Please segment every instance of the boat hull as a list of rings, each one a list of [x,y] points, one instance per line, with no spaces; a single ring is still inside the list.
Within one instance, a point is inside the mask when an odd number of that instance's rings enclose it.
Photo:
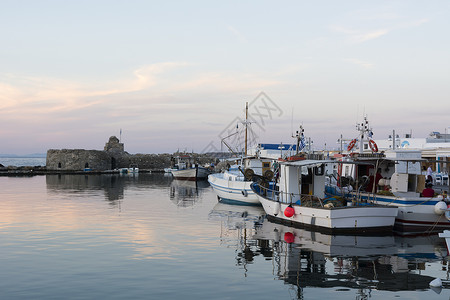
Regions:
[[[297,227],[308,228],[325,232],[338,233],[364,234],[371,233],[392,232],[392,231],[398,211],[396,207],[378,206],[361,206],[329,208],[317,208],[301,206],[296,204],[291,204],[295,212],[292,217],[285,216],[284,212],[289,205],[288,203],[281,203],[256,194],[263,207],[267,215],[269,220]]]
[[[411,234],[435,233],[446,229],[450,231],[450,221],[442,214],[436,214],[435,209],[435,205],[441,200],[437,198],[413,197],[387,196],[376,195],[374,198],[372,194],[362,193],[358,196],[364,201],[370,202],[375,204],[389,206],[394,206],[398,207],[398,213],[395,221],[394,230],[401,232],[407,232]],[[333,193],[331,189],[327,189],[327,194],[331,196],[341,196],[336,193]],[[350,193],[345,196],[350,197],[354,194]]]
[[[218,195],[220,201],[225,203],[243,205],[261,205],[256,194],[252,191],[250,186],[252,182],[250,181],[231,180],[223,178],[223,174],[218,173],[216,174],[212,174],[208,176],[208,181],[216,194]]]
[[[193,180],[191,181],[197,180],[201,180],[206,179],[210,171],[206,168],[200,167],[196,168],[178,170],[172,170],[171,172],[174,178],[180,180]]]

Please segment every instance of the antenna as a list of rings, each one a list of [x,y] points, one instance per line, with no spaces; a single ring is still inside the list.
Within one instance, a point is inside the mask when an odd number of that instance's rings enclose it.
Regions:
[[[293,129],[293,122],[294,110],[294,106],[292,106],[291,122],[291,134],[292,138],[294,136]]]

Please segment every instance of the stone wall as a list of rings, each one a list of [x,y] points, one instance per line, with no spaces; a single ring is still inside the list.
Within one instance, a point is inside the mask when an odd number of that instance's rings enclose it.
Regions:
[[[104,151],[94,150],[72,149],[63,149],[61,150],[51,149],[47,151],[46,166],[47,170],[75,170],[84,170],[85,168],[89,168],[93,170],[106,170],[111,169],[111,162],[112,158],[108,153]]]
[[[94,171],[103,171],[123,168],[127,168],[131,166],[136,166],[140,169],[153,170],[161,170],[171,166],[175,161],[174,157],[181,153],[167,154],[130,154],[124,151],[124,146],[115,136],[111,136],[105,146],[103,151],[99,150],[69,149],[51,149],[47,151],[46,166],[47,170],[74,171],[80,171],[88,168]],[[206,155],[189,153],[195,162],[203,165],[215,162],[213,157]]]

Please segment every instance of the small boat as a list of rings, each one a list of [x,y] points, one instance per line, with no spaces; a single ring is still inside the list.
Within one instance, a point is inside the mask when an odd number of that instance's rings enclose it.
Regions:
[[[120,174],[137,174],[139,173],[139,169],[137,165],[130,165],[130,167],[126,168],[120,168],[119,171]]]
[[[200,166],[197,164],[190,168],[174,170],[170,171],[175,179],[184,180],[203,180],[207,178],[210,173],[210,171],[208,168]]]
[[[194,158],[187,154],[181,154],[173,158],[177,160],[177,162],[173,168],[167,168],[167,172],[169,172],[173,175],[174,179],[183,180],[189,180],[193,181],[200,180],[205,180],[211,172],[211,169],[206,167],[201,166],[194,162]]]
[[[280,162],[279,181],[274,187],[270,188],[267,182],[254,182],[251,187],[261,203],[269,220],[283,223],[288,225],[309,228],[320,231],[335,233],[345,233],[362,234],[388,232],[392,232],[396,216],[398,211],[397,207],[355,202],[348,202],[337,197],[325,198],[325,182],[326,168],[330,168],[334,161],[320,160],[304,159],[306,160]]]

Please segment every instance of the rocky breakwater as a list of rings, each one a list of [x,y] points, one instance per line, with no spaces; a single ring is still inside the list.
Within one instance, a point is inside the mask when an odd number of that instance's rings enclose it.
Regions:
[[[48,172],[45,166],[5,166],[1,164],[0,165],[0,176],[26,176],[41,175],[48,174]]]
[[[118,173],[120,168],[127,168],[131,166],[137,166],[142,173],[155,172],[164,172],[164,168],[172,167],[174,163],[177,153],[171,154],[166,153],[162,154],[130,154],[125,152],[118,155],[109,155],[103,151],[93,150],[74,149],[70,150],[62,149],[64,150],[48,150],[47,155],[46,166],[4,166],[0,164],[0,176],[27,176],[53,174],[103,174]],[[189,153],[195,162],[201,165],[209,165],[217,162],[216,157],[206,154]]]

